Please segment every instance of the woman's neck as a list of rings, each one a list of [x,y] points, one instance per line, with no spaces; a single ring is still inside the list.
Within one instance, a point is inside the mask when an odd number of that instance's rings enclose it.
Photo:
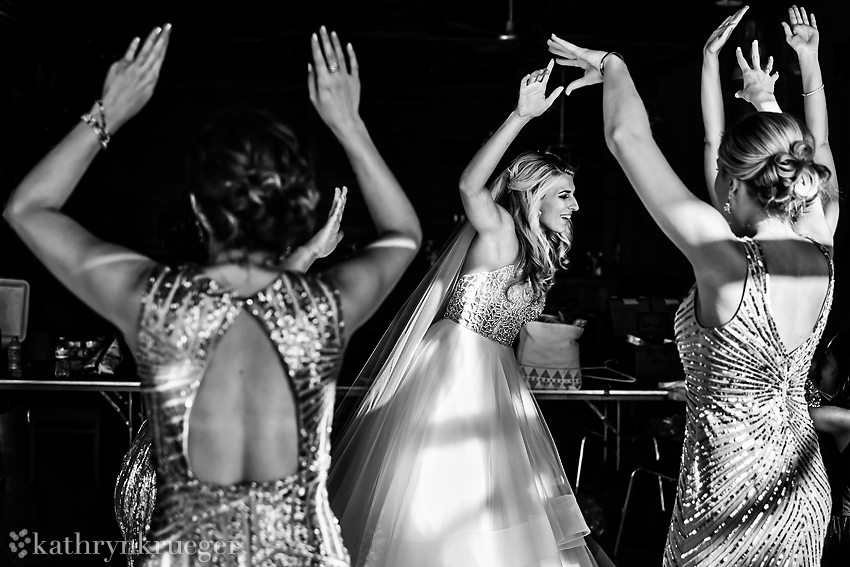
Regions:
[[[257,251],[250,252],[242,250],[224,250],[220,249],[211,251],[210,256],[211,259],[210,266],[218,266],[233,265],[243,267],[251,267],[261,269],[275,269],[280,263],[280,259],[267,252]]]
[[[765,216],[753,224],[754,232],[754,238],[758,240],[798,240],[802,237],[795,231],[793,224],[788,220],[777,218],[778,217]]]

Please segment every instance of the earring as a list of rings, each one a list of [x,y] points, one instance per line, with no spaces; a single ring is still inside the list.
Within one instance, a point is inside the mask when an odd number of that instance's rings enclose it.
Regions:
[[[197,233],[198,239],[200,243],[204,243],[206,240],[206,235],[202,225],[199,219],[195,218],[194,223]]]
[[[731,201],[733,193],[733,191],[731,187],[728,193],[727,194],[727,199],[724,205],[723,209],[726,214],[730,214],[732,213],[731,206]]]

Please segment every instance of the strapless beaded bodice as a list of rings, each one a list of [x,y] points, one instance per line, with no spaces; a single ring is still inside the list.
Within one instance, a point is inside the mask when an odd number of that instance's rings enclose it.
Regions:
[[[514,273],[515,265],[508,265],[493,271],[462,275],[458,280],[448,299],[445,317],[487,338],[507,346],[511,345],[524,324],[538,318],[543,310],[545,297],[536,298],[532,287],[529,281],[512,286],[504,293]]]
[[[216,283],[195,266],[174,270],[160,265],[152,275],[142,303],[137,359],[148,415],[157,483],[156,504],[148,536],[155,543],[214,541],[234,542],[226,552],[213,554],[210,564],[263,567],[308,566],[314,567],[347,566],[349,561],[335,516],[329,506],[326,481],[330,460],[330,437],[336,378],[343,352],[342,325],[338,294],[317,276],[284,272],[268,286],[250,297],[238,297]],[[277,350],[293,393],[298,423],[298,464],[296,473],[276,481],[217,485],[196,479],[189,465],[187,451],[188,417],[210,359],[218,343],[239,315],[247,312],[260,324]],[[141,564],[147,567],[176,564],[164,554],[145,554]],[[189,566],[205,559],[190,555]]]

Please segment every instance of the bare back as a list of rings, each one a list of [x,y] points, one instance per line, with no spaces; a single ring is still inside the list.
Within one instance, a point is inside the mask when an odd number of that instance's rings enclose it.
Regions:
[[[267,333],[249,312],[242,311],[215,347],[189,415],[187,451],[192,472],[198,479],[219,484],[231,484],[241,481],[269,481],[289,476],[296,471],[298,452],[298,417],[288,372]]]
[[[163,267],[155,271],[144,297],[137,355],[157,451],[159,455],[158,474],[184,481],[186,477],[218,485],[274,481],[303,473],[304,455],[314,450],[317,442],[324,447],[332,415],[335,380],[342,354],[341,324],[338,295],[318,276],[252,270],[240,280],[239,269],[203,272],[192,267],[174,271]],[[241,282],[231,287],[225,282]]]
[[[188,419],[187,453],[192,472],[199,479],[218,484],[231,484],[242,481],[260,482],[282,478],[296,472],[298,452],[298,417],[289,373],[267,331],[249,310],[243,310],[232,323],[211,354]],[[248,297],[268,286],[277,277],[277,273],[233,266],[208,269],[208,275],[226,287],[230,281],[241,282],[233,290],[239,296]]]
[[[822,313],[830,282],[830,264],[817,244],[807,239],[794,238],[781,240],[756,240],[766,271],[766,297],[769,319],[773,324],[773,329],[786,354],[796,349],[810,337]],[[746,283],[747,261],[743,249],[736,245],[736,255],[728,255],[729,267],[714,272],[735,272],[737,276],[720,279],[720,283],[701,281],[699,287],[699,301],[698,306],[700,323],[707,327],[719,327],[731,320],[739,310]]]
[[[821,315],[827,295],[830,279],[830,268],[827,260],[816,245],[808,240],[790,240],[788,241],[764,241],[759,243],[762,251],[768,275],[768,303],[777,333],[787,353],[796,349],[810,336]]]

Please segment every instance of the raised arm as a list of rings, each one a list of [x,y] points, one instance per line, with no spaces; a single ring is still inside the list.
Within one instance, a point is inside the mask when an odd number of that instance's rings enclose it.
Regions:
[[[718,198],[715,189],[715,180],[718,172],[717,165],[718,151],[725,126],[724,107],[721,84],[719,64],[719,53],[728,40],[732,32],[748,10],[747,5],[732,15],[726,18],[722,23],[709,37],[703,49],[703,60],[701,78],[701,104],[704,127],[704,170],[707,188],[713,206],[718,210],[722,210],[723,205],[722,198]]]
[[[154,29],[139,51],[139,38],[134,39],[124,57],[111,66],[105,82],[102,104],[95,104],[89,114],[24,178],[12,194],[4,211],[4,218],[36,256],[61,283],[96,312],[117,326],[131,344],[135,339],[140,299],[147,273],[154,264],[151,260],[126,248],[100,240],[61,210],[94,158],[107,143],[110,134],[114,134],[147,103],[153,93],[164,58],[170,35],[170,26]]]
[[[371,217],[378,231],[379,239],[357,256],[341,263],[326,272],[339,291],[345,320],[346,333],[350,334],[371,315],[390,292],[414,257],[421,242],[420,224],[412,205],[375,146],[359,113],[360,87],[358,62],[353,47],[349,43],[344,50],[336,33],[329,34],[323,26],[318,34],[313,34],[311,41],[313,63],[308,66],[308,86],[311,101],[319,114],[341,143],[350,161]]]
[[[807,14],[806,9],[793,6],[788,10],[790,23],[782,22],[786,40],[797,54],[801,72],[805,121],[815,140],[815,161],[828,167],[832,173],[827,192],[828,198],[824,199],[822,212],[816,209],[811,213],[817,223],[822,214],[825,219],[829,232],[834,235],[839,216],[838,182],[834,159],[828,140],[828,121],[825,89],[818,57],[819,35],[815,14]],[[798,227],[812,231],[807,225],[812,223],[812,219],[803,218],[798,221]]]
[[[660,151],[653,138],[646,110],[623,60],[616,54],[584,49],[554,36],[548,41],[550,51],[558,56],[557,63],[582,68],[585,72],[584,76],[567,87],[567,93],[580,86],[603,82],[603,113],[606,142],[650,214],[673,243],[686,255],[697,273],[727,259],[723,254],[723,250],[735,251],[734,236],[721,214],[710,205],[699,199],[684,186]],[[728,243],[728,246],[713,246],[717,242]]]
[[[467,218],[479,234],[486,238],[491,234],[497,234],[506,228],[512,229],[513,225],[509,213],[495,203],[486,185],[488,180],[506,151],[521,130],[529,121],[545,112],[563,91],[563,87],[557,87],[547,98],[545,93],[555,60],[550,60],[548,66],[525,76],[521,81],[517,105],[502,125],[476,153],[461,175],[459,186],[463,205]]]

